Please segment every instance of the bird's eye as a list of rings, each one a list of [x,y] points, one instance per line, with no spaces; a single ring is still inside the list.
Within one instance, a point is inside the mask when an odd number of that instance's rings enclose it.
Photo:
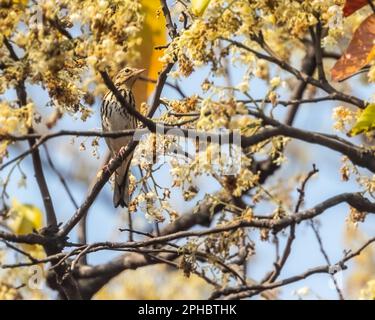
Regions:
[[[125,70],[125,73],[129,73],[130,71],[129,67],[128,69],[127,67]]]

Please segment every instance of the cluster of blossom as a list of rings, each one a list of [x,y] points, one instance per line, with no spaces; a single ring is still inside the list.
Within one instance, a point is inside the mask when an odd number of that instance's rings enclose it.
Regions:
[[[353,125],[354,121],[357,117],[357,112],[347,107],[343,106],[338,106],[333,109],[333,113],[332,115],[333,119],[335,122],[333,126],[336,130],[344,132],[345,131],[347,131],[348,127],[348,125]]]
[[[28,130],[31,126],[33,117],[33,104],[31,103],[23,107],[19,108],[5,102],[0,102],[0,135],[7,135],[26,134]],[[3,158],[7,155],[7,146],[11,143],[8,139],[3,139],[0,143],[0,164]]]
[[[231,53],[232,59],[240,59],[248,65],[255,60],[253,54],[231,47],[228,52],[225,48],[218,52],[219,42],[224,39],[232,39],[238,37],[244,44],[256,49],[260,46],[253,40],[254,36],[262,35],[267,43],[278,56],[285,60],[289,59],[292,53],[290,48],[302,47],[300,40],[310,28],[320,22],[323,26],[328,28],[328,33],[322,43],[326,45],[334,45],[338,37],[342,35],[345,27],[342,12],[345,0],[311,1],[284,0],[272,1],[251,1],[241,0],[229,2],[223,0],[219,0],[211,3],[203,16],[196,17],[188,29],[182,31],[179,37],[176,37],[166,51],[162,61],[167,62],[173,61],[176,57],[179,64],[178,75],[189,76],[194,69],[203,65],[211,64],[213,73],[221,74],[223,70],[221,61],[222,57]],[[235,57],[238,53],[242,57]],[[263,76],[258,70],[258,75]]]
[[[134,62],[138,56],[137,46],[140,42],[139,33],[142,21],[139,1],[122,0],[108,1],[107,0],[83,1],[60,0],[60,1],[43,0],[24,6],[18,3],[11,4],[0,9],[0,17],[6,17],[0,21],[1,38],[0,45],[4,42],[4,37],[16,47],[16,52],[21,52],[18,62],[8,58],[9,54],[3,46],[0,53],[0,57],[7,57],[0,79],[1,93],[14,86],[19,80],[24,79],[30,83],[39,85],[46,89],[54,105],[65,111],[75,112],[80,111],[84,112],[81,101],[92,103],[93,99],[85,99],[89,91],[94,89],[94,96],[104,91],[104,85],[92,86],[93,82],[100,85],[101,81],[95,71],[107,69],[112,75],[126,64]]]

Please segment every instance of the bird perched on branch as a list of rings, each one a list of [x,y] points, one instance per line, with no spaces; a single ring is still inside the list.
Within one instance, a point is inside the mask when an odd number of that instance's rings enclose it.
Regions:
[[[110,91],[105,94],[101,107],[101,117],[103,132],[119,131],[121,130],[136,129],[137,125],[137,121],[135,117],[128,113],[127,109],[118,101],[112,91]],[[113,202],[115,207],[121,206],[122,207],[128,206],[130,196],[129,193],[129,170],[132,157],[131,153],[123,162],[121,166],[115,171],[115,176]],[[114,84],[119,92],[121,93],[130,108],[135,108],[135,100],[132,92],[132,88],[134,84],[144,70],[145,69],[139,69],[127,67],[119,72],[114,80]],[[132,139],[131,135],[118,138],[105,138],[106,142],[112,157],[116,155],[123,146],[127,146]]]

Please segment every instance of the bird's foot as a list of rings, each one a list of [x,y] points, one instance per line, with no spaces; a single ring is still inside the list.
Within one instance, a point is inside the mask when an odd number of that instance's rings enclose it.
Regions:
[[[125,154],[127,150],[127,148],[128,147],[125,146],[121,147],[118,153],[118,156],[123,157],[124,157]]]
[[[104,165],[102,169],[104,171],[102,172],[106,172],[110,173],[111,172],[110,168],[114,161],[113,159],[110,159],[108,163]]]

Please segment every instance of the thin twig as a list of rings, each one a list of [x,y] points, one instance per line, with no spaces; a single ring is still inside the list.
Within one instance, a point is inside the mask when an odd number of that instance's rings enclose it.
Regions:
[[[68,195],[69,198],[73,205],[77,210],[78,206],[78,205],[64,177],[63,176],[55,166],[50,155],[46,144],[43,145],[45,150],[47,160],[50,166],[53,171],[58,177],[65,190]]]

